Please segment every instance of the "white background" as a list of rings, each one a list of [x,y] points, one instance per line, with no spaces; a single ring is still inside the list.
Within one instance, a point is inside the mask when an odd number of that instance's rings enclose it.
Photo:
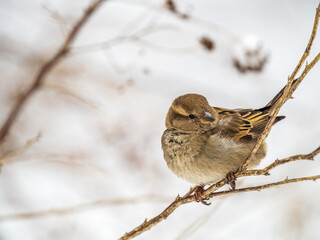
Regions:
[[[0,175],[0,239],[16,240],[47,239],[117,239],[144,221],[157,215],[178,195],[187,192],[191,185],[175,176],[165,165],[160,144],[166,112],[175,96],[191,92],[203,94],[212,105],[230,108],[262,108],[285,84],[287,79],[300,59],[310,35],[318,2],[314,0],[253,1],[219,0],[177,1],[178,10],[191,15],[191,19],[183,20],[164,9],[162,1],[106,1],[85,26],[74,44],[74,51],[48,74],[42,87],[29,100],[11,129],[5,144],[1,149],[2,153],[19,148],[41,131],[42,137],[32,147],[3,166]],[[320,182],[304,182],[262,191],[239,194],[213,199],[210,207],[197,203],[181,206],[170,217],[136,239],[302,239],[314,240],[320,239]],[[74,22],[79,18],[89,1],[30,1],[6,0],[0,2],[0,64],[1,70],[0,87],[0,123],[4,122],[19,94],[29,86],[40,68],[56,51]],[[287,117],[273,128],[268,138],[268,154],[261,164],[261,168],[277,159],[314,150],[320,143],[320,121],[319,66],[316,66],[301,84],[291,100],[287,102],[279,114]],[[261,184],[293,177],[316,175],[320,173],[320,156],[313,161],[295,162],[278,168],[268,177],[254,177],[238,180],[238,187]],[[242,50],[260,45],[262,55],[269,57],[262,71],[241,73],[233,66],[233,58],[243,58]],[[69,208],[73,208],[73,212],[24,219],[7,217],[17,214]],[[138,202],[122,204],[97,204],[85,209],[76,206],[101,200],[131,200]],[[215,43],[215,49],[211,52],[204,50],[198,41],[203,36],[209,36]],[[320,50],[319,37],[315,41],[309,60]],[[101,42],[108,42],[105,46],[84,47]],[[138,37],[137,33],[149,33]]]

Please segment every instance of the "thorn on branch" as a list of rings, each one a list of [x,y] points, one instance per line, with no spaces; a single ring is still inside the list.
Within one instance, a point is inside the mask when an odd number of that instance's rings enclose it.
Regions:
[[[175,199],[175,201],[179,201],[181,198],[179,195],[179,193]]]

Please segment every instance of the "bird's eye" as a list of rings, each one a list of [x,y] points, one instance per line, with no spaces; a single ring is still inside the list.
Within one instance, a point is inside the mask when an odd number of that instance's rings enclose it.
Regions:
[[[195,117],[195,115],[191,114],[189,116],[190,119],[194,119]]]

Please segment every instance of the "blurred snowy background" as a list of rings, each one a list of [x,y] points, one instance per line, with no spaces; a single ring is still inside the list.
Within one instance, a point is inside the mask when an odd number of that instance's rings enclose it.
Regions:
[[[311,32],[318,0],[293,0],[271,1],[238,0],[220,1],[216,0],[176,1],[176,9],[164,5],[164,1],[130,0],[114,0],[105,2],[84,27],[73,46],[72,53],[49,73],[42,88],[29,100],[11,129],[5,143],[1,148],[1,154],[23,147],[27,141],[41,132],[42,137],[27,150],[4,164],[0,173],[0,239],[12,240],[55,239],[116,239],[144,221],[158,214],[179,194],[183,194],[192,186],[171,173],[163,160],[160,142],[166,112],[175,97],[190,92],[203,94],[212,105],[230,108],[258,108],[263,106],[283,87],[302,54]],[[215,198],[210,206],[194,203],[179,207],[169,218],[135,239],[302,239],[313,240],[320,239],[320,183],[304,182],[262,191]],[[58,49],[68,32],[90,2],[86,0],[70,1],[54,0],[1,0],[0,5],[0,65],[1,69],[0,90],[0,121],[2,125],[19,94],[30,86],[38,70]],[[280,112],[288,117],[273,128],[267,140],[269,151],[261,166],[265,166],[276,159],[302,153],[309,153],[319,145],[320,135],[320,71],[317,65],[305,79],[294,95],[295,99],[288,102]],[[300,161],[276,169],[267,177],[254,177],[237,181],[239,186],[254,185],[295,177],[320,174],[320,156],[314,161]],[[319,37],[315,41],[311,57],[320,50]]]

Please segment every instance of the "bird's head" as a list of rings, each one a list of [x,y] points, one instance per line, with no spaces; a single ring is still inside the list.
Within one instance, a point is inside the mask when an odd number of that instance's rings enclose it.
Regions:
[[[166,121],[166,127],[169,129],[174,129],[178,130],[182,132],[207,131],[213,128],[217,125],[218,119],[218,112],[213,108],[209,104],[206,98],[201,95],[195,94],[187,94],[177,97],[173,102],[167,114]]]

